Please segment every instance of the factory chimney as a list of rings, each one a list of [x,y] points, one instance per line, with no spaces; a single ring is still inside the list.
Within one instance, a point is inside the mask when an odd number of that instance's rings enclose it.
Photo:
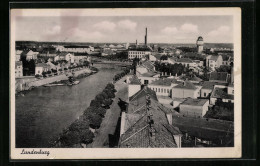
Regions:
[[[145,44],[147,47],[147,26],[146,28],[145,31],[146,29],[145,34]]]

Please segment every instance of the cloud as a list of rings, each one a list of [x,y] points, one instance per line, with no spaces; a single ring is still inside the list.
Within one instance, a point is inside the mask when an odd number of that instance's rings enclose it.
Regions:
[[[160,31],[163,33],[168,34],[174,34],[178,33],[178,29],[175,27],[166,27]]]
[[[120,21],[117,23],[118,27],[125,29],[131,30],[131,31],[135,30],[135,29],[137,25],[137,23],[129,20],[124,20]]]
[[[116,28],[116,24],[112,22],[108,21],[104,21],[97,23],[93,25],[93,27],[98,29],[101,30],[105,30],[112,31]]]
[[[208,34],[208,36],[212,37],[221,36],[228,34],[230,29],[228,26],[220,26],[218,29],[210,31]]]
[[[46,33],[49,35],[55,35],[60,33],[61,29],[61,27],[57,25],[49,29],[47,29]]]
[[[198,26],[193,24],[188,23],[184,23],[186,24],[183,24],[180,28],[181,31],[185,33],[197,33],[198,31]]]

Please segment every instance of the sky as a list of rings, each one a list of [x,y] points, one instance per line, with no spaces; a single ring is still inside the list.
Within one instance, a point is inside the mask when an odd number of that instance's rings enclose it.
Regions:
[[[199,35],[203,37],[205,43],[233,43],[233,20],[232,16],[220,15],[222,16],[76,16],[57,16],[53,17],[31,16],[16,17],[15,37],[16,41],[21,40],[38,41],[75,42],[126,43],[134,43],[137,39],[139,43],[144,43],[145,27],[148,27],[148,43],[195,43]]]

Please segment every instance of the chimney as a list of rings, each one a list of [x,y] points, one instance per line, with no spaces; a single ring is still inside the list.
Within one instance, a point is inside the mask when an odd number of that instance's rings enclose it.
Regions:
[[[167,113],[166,115],[169,125],[172,125],[172,113]]]
[[[173,135],[175,142],[178,148],[181,148],[181,135],[177,134],[178,135]]]

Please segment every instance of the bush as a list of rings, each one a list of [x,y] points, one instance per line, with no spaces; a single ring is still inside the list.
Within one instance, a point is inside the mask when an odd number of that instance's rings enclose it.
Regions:
[[[38,74],[35,75],[36,78],[40,78],[41,76]]]

